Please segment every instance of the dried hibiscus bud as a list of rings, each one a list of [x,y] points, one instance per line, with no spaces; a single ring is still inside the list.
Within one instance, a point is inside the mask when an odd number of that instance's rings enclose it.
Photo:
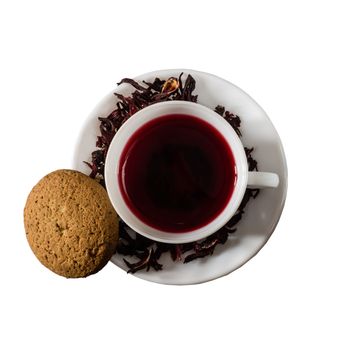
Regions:
[[[172,77],[165,81],[165,82],[163,85],[161,92],[164,93],[169,94],[175,91],[179,88],[179,80],[176,78]]]

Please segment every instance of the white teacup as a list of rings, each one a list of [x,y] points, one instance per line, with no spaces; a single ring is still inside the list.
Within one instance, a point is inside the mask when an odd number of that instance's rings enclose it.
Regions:
[[[137,232],[144,236],[157,241],[169,243],[185,243],[200,240],[212,234],[225,225],[238,209],[247,187],[260,188],[274,188],[278,186],[279,182],[279,178],[277,174],[264,172],[249,172],[245,151],[240,139],[234,130],[224,118],[208,108],[196,103],[181,101],[169,101],[154,104],[139,111],[123,124],[112,141],[109,148],[105,164],[105,179],[107,191],[110,199],[115,209],[121,218],[129,226]],[[236,181],[233,192],[229,201],[220,214],[207,224],[199,228],[186,232],[177,233],[162,231],[156,228],[150,226],[137,217],[128,206],[123,197],[119,184],[117,180],[120,169],[120,162],[123,151],[128,141],[133,134],[148,122],[169,114],[181,114],[194,116],[207,122],[219,132],[224,137],[232,152],[235,160],[236,172]]]

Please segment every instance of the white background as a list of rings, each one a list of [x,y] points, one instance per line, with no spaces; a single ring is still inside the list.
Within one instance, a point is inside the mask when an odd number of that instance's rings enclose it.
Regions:
[[[0,340],[0,349],[138,349],[349,349],[349,256],[348,176],[349,172],[349,108],[350,64],[349,43],[350,21],[347,1],[172,1],[14,1],[0,2],[0,30],[1,42],[0,67],[1,169]],[[178,287],[153,284],[130,276],[110,263],[99,273],[86,279],[68,280],[55,275],[41,266],[27,246],[23,227],[22,212],[29,189],[44,175],[54,169],[70,167],[76,138],[82,124],[92,108],[123,77],[131,77],[150,71],[165,68],[189,68],[210,72],[231,81],[245,90],[265,109],[278,131],[284,144],[289,168],[289,189],[285,209],[276,231],[261,252],[243,267],[226,277],[201,285]]]

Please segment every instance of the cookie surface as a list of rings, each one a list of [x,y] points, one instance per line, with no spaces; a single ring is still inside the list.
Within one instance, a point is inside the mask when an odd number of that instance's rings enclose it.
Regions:
[[[24,222],[27,239],[32,250],[42,264],[59,275],[67,277],[84,277],[97,272],[106,264],[115,252],[118,238],[118,217],[109,200],[106,190],[96,181],[77,171],[69,170],[57,170],[43,177],[29,194],[24,211]]]

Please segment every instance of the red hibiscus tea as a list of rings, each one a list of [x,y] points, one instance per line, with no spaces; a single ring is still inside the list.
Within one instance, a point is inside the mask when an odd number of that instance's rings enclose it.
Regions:
[[[233,193],[236,177],[235,161],[231,149],[222,135],[208,123],[194,116],[179,114],[169,114],[150,121],[137,130],[128,141],[122,153],[119,166],[118,180],[122,195],[126,203],[135,216],[148,225],[162,231],[178,233],[190,231],[205,226],[219,215],[227,205]]]

